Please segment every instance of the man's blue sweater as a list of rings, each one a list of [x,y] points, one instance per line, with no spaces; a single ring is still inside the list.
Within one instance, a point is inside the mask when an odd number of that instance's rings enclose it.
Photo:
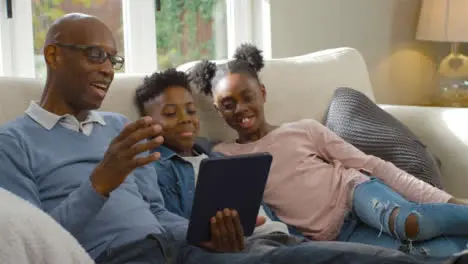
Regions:
[[[66,128],[58,124],[48,131],[26,115],[6,124],[0,128],[0,186],[27,200],[49,214],[74,236],[94,258],[108,249],[143,239],[150,234],[161,234],[170,239],[185,240],[187,225],[186,220],[167,211],[164,207],[163,199],[158,186],[149,184],[151,177],[158,177],[152,165],[137,169],[129,175],[121,186],[112,192],[108,198],[102,197],[91,186],[90,175],[102,158],[112,139],[120,132],[127,120],[121,115],[110,113],[101,113],[106,125],[96,125],[89,136]]]

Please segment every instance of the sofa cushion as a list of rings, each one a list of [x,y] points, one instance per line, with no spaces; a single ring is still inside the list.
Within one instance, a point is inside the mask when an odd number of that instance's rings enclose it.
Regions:
[[[434,158],[423,143],[403,124],[378,106],[362,93],[358,91],[348,88],[338,88],[334,93],[324,120],[324,124],[331,130],[348,142],[367,154],[375,156],[387,161],[391,162],[396,166],[420,179],[440,188],[441,186],[441,173],[437,164]]]
[[[24,112],[27,108],[32,100],[36,101],[40,100],[44,82],[36,79],[28,78],[0,77],[0,124],[10,121],[24,114]]]

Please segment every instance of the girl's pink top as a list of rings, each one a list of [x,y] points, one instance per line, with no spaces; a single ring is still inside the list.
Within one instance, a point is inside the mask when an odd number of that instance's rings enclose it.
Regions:
[[[391,163],[376,157],[365,154],[341,138],[317,121],[309,119],[305,119],[297,122],[284,124],[257,141],[245,144],[239,144],[235,142],[227,142],[217,145],[214,150],[229,155],[243,154],[261,152],[270,152],[274,158],[264,195],[264,200],[275,212],[280,219],[286,223],[297,227],[305,235],[317,240],[334,240],[340,232],[346,213],[350,210],[354,187],[370,179],[358,170],[363,170],[382,181],[410,201],[421,203],[446,203],[452,196],[445,192],[430,185],[399,169]]]

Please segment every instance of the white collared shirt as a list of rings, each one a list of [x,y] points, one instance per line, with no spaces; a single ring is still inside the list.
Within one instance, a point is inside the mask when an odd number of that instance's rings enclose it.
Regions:
[[[201,162],[208,157],[206,154],[198,154],[200,155],[190,156],[185,156],[187,157],[179,156],[183,159],[188,162],[192,165],[194,171],[195,183],[196,183],[198,178],[198,174]]]
[[[75,116],[68,114],[61,116],[55,114],[48,111],[43,108],[36,102],[32,101],[29,106],[25,113],[36,122],[49,131],[51,129],[58,123],[68,129],[78,132],[82,133],[89,136],[91,134],[94,124],[97,123],[101,125],[105,125],[104,119],[100,116],[98,112],[91,111],[87,118],[81,123]]]

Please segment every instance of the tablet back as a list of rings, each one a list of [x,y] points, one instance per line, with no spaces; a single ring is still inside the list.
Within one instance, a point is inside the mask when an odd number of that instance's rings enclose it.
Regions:
[[[259,153],[244,155],[212,158],[203,160],[200,167],[192,211],[187,234],[187,239],[190,244],[199,245],[201,242],[210,241],[210,218],[215,216],[216,212],[225,208],[234,209],[238,211],[243,229],[244,235],[248,236],[252,234],[255,227],[256,220],[260,207],[273,156],[267,153]]]

